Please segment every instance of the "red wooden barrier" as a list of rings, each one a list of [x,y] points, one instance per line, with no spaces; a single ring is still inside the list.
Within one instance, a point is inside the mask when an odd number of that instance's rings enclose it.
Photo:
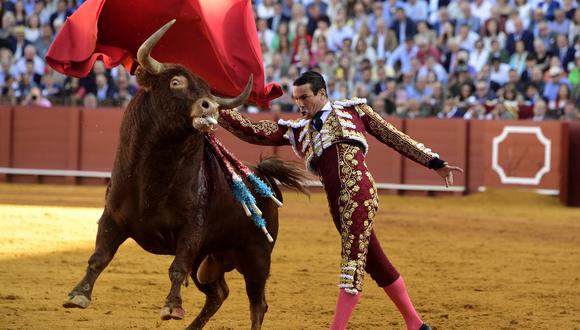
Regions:
[[[441,158],[466,169],[466,175],[457,175],[454,190],[442,190],[443,182],[436,174],[408,160],[368,135],[369,151],[367,162],[379,187],[401,192],[406,190],[474,192],[485,186],[526,187],[554,193],[560,191],[562,200],[569,205],[580,205],[580,123],[516,121],[474,121],[427,119],[405,120],[398,118],[386,118],[395,126],[440,154]],[[105,182],[114,160],[123,110],[118,109],[83,110],[75,108],[23,108],[0,107],[0,181],[99,184]],[[223,129],[218,129],[217,134],[221,141],[242,160],[255,164],[261,156],[274,154],[286,159],[301,162],[294,154],[290,146],[257,146],[242,142]],[[261,113],[247,116],[254,121],[301,118],[298,114],[281,114]],[[25,169],[39,169],[32,172]]]

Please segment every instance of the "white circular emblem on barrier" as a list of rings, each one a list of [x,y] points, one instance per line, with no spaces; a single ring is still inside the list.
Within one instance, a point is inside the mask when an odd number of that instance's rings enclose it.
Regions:
[[[505,126],[501,134],[492,139],[492,169],[498,173],[501,183],[510,184],[535,185],[539,184],[543,175],[550,171],[551,145],[551,141],[543,135],[541,127],[509,126]],[[544,145],[544,163],[540,170],[536,173],[534,177],[515,177],[506,175],[504,170],[499,163],[498,158],[499,147],[500,143],[504,141],[510,133],[515,134],[534,134],[541,144]]]

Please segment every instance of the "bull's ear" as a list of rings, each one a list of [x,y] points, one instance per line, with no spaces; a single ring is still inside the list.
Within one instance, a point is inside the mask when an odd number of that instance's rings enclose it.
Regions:
[[[141,88],[148,92],[153,88],[153,85],[155,77],[140,67],[138,67],[135,73],[137,82]]]

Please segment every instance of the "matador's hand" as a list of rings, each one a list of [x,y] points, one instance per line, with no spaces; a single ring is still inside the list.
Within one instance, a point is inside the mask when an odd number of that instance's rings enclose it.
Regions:
[[[445,161],[445,166],[435,171],[443,178],[444,178],[446,184],[446,188],[453,184],[453,171],[456,171],[462,173],[464,172],[462,168],[455,166],[448,165]]]

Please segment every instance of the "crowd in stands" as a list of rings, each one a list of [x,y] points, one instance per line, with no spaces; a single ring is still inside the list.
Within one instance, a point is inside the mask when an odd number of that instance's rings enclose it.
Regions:
[[[322,0],[257,0],[253,2],[257,30],[263,54],[266,82],[279,82],[286,94],[272,102],[270,110],[286,112],[296,111],[291,98],[292,82],[305,70],[316,70],[326,77],[330,99],[362,97],[379,113],[408,118],[426,117],[480,119],[549,119],[578,120],[580,116],[580,6],[577,0]],[[89,76],[81,79],[63,76],[46,65],[44,57],[55,34],[81,1],[49,0],[0,0],[1,29],[0,34],[0,103],[46,106],[57,105],[81,105],[86,107],[125,106],[138,88],[133,77],[121,67],[108,70],[98,61]]]

